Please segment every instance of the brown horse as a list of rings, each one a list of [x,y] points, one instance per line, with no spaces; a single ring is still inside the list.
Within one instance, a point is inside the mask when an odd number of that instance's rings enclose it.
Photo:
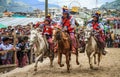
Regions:
[[[57,53],[58,55],[58,63],[60,66],[61,67],[65,66],[63,65],[65,64],[61,64],[62,60],[62,55],[63,53],[66,57],[67,71],[68,72],[70,72],[70,68],[69,70],[70,66],[70,61],[71,57],[70,59],[71,55],[71,44],[70,37],[67,32],[64,32],[59,29],[56,29],[53,36],[53,40],[57,43],[58,47]]]
[[[61,64],[62,54],[65,54],[66,57],[66,63],[69,63],[67,60],[71,60],[72,42],[70,37],[69,34],[67,32],[63,32],[61,29],[58,29],[58,28],[56,30],[53,31],[53,34],[54,35],[53,38],[58,43],[58,64],[60,64],[61,67],[65,65]],[[76,64],[79,65],[79,61],[78,61],[78,46],[79,44],[78,44],[78,41],[77,38],[74,39],[77,41],[77,45],[76,45],[76,53],[72,53],[76,55]],[[68,66],[67,69],[70,69],[68,68],[69,66]],[[69,59],[67,59],[69,57]],[[68,64],[69,65],[69,64]],[[68,72],[69,72],[69,71]]]

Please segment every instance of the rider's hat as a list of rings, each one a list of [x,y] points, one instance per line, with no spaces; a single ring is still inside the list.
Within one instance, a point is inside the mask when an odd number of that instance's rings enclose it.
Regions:
[[[49,15],[48,13],[47,17],[51,17],[50,13]]]
[[[93,14],[92,17],[98,17],[96,18],[100,17],[96,14]]]
[[[69,13],[69,11],[67,7],[68,6],[63,6],[63,13]]]
[[[101,16],[101,12],[100,11],[96,11],[96,13],[94,13],[100,17]]]
[[[44,22],[47,21],[50,23],[51,23],[51,20],[48,18],[46,18]]]

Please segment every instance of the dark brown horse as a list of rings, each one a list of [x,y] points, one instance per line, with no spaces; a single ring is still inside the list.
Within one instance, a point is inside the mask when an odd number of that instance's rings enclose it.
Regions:
[[[71,59],[72,43],[71,39],[68,33],[67,32],[63,32],[61,29],[57,29],[53,31],[53,36],[54,34],[53,39],[57,42],[58,46],[58,65],[59,63],[61,67],[65,65],[61,64],[62,58],[62,54],[65,54],[66,58],[66,63],[69,63]],[[78,56],[78,42],[77,42],[76,51],[76,53],[74,53],[76,56],[76,64],[79,65]],[[69,73],[69,64],[67,64],[68,66],[67,68],[68,70]],[[75,40],[77,41],[77,38]],[[68,58],[69,56],[69,60]],[[68,61],[67,62],[67,60],[68,60]]]
[[[71,43],[69,34],[66,32],[61,31],[60,29],[56,29],[54,33],[53,32],[54,36],[53,34],[53,40],[57,43],[58,47],[57,51],[58,57],[58,63],[60,66],[61,67],[65,66],[63,65],[65,64],[61,64],[62,60],[62,55],[63,53],[66,57],[67,71],[68,72],[70,72],[70,66],[71,52]]]

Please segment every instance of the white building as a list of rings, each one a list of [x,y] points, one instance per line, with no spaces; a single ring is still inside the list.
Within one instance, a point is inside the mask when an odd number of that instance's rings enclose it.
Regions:
[[[62,13],[62,9],[60,8],[53,7],[48,9],[48,13],[51,14],[52,17],[60,16]]]

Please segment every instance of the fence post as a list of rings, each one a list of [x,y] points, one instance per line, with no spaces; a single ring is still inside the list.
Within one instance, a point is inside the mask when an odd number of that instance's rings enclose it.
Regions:
[[[17,55],[16,50],[16,32],[15,29],[13,35],[14,33],[13,37],[14,35],[14,40],[13,47],[15,48],[14,55],[14,64],[18,63],[17,62],[17,58],[16,53]]]

